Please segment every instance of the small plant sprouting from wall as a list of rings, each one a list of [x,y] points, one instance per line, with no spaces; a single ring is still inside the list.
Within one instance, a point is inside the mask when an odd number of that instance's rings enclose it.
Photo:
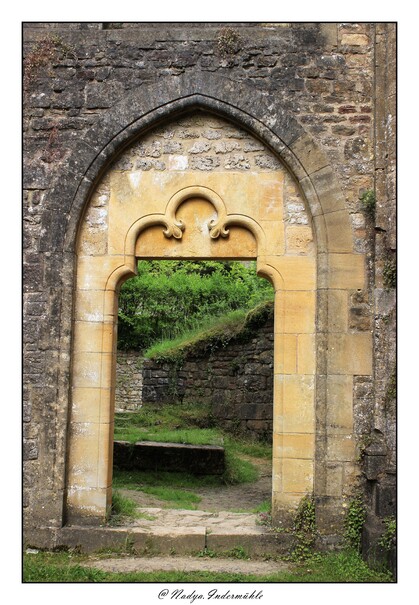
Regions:
[[[62,149],[60,149],[57,142],[58,138],[58,128],[56,123],[51,130],[50,135],[48,139],[46,147],[41,157],[42,160],[47,163],[52,163],[57,161],[62,158],[63,153]]]
[[[350,502],[344,522],[344,526],[345,530],[344,537],[345,544],[349,547],[359,552],[361,544],[361,536],[362,530],[366,517],[366,508],[360,496],[358,496]]]
[[[220,56],[224,58],[231,57],[229,56],[236,54],[240,50],[242,39],[240,35],[236,29],[229,27],[223,27],[219,32],[216,40],[217,50]]]
[[[395,401],[397,396],[397,369],[395,365],[389,379],[387,385],[384,401],[385,407],[388,407],[391,403]]]
[[[380,538],[378,544],[388,552],[392,550],[396,537],[396,520],[393,515],[384,519],[385,528],[386,528],[384,532]]]
[[[396,288],[397,282],[397,268],[395,259],[390,258],[385,261],[383,269],[383,283],[386,290],[388,290]]]
[[[362,208],[367,215],[371,218],[375,218],[376,202],[376,196],[374,190],[367,190],[362,194],[360,199]]]
[[[54,36],[48,35],[40,40],[31,51],[24,59],[23,70],[23,86],[24,92],[28,91],[40,69],[49,65],[56,59],[60,52],[65,58],[71,55],[75,56],[75,49],[69,45],[65,44],[59,36]]]

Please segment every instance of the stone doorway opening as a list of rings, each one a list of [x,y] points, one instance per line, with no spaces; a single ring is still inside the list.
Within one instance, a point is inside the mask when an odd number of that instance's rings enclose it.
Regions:
[[[124,283],[119,295],[119,318],[115,406],[114,486],[142,506],[170,508],[170,496],[175,507],[183,506],[175,500],[182,497],[179,487],[186,487],[186,496],[196,495],[196,503],[184,502],[183,507],[213,511],[269,509],[272,488],[273,354],[274,293],[269,282],[257,277],[255,261],[193,261],[141,260],[138,265],[138,275]],[[155,445],[149,442],[173,442],[190,443],[183,452],[180,445]],[[172,489],[163,495],[166,501],[159,500],[158,495],[164,492],[165,480]],[[134,454],[126,440],[137,443]],[[193,475],[182,480],[181,472]],[[176,471],[176,475],[167,475],[166,470]]]

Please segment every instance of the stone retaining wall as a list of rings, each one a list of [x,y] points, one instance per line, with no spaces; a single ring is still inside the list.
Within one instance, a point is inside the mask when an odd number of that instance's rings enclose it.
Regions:
[[[205,357],[192,355],[187,357],[180,368],[176,362],[170,363],[145,360],[143,368],[143,402],[161,404],[179,401],[188,402],[197,402],[208,407],[217,425],[236,432],[250,434],[255,437],[272,439],[273,381],[273,320],[271,316],[247,343],[231,342],[226,346],[215,350]]]
[[[117,358],[115,401],[115,410],[137,410],[141,404],[142,396],[142,358],[136,351],[118,351]]]

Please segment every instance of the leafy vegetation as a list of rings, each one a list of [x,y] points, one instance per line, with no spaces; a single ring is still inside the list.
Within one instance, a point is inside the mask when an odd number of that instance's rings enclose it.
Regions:
[[[328,582],[355,582],[359,583],[382,582],[393,582],[390,573],[371,570],[356,552],[348,550],[343,552],[320,555],[307,563],[289,564],[289,569],[266,575],[256,575],[241,573],[228,573],[201,571],[197,572],[177,571],[165,572],[161,571],[147,572],[111,573],[84,566],[89,560],[89,556],[68,552],[38,552],[23,555],[23,583],[46,582],[75,582],[79,583],[114,582],[145,582],[149,583],[190,582],[236,583],[247,582]],[[239,547],[229,554],[236,559],[247,558],[244,550]],[[214,553],[202,553],[201,556],[218,556]]]
[[[243,43],[242,38],[237,30],[231,27],[226,26],[220,29],[216,41],[216,46],[217,50],[221,57],[228,57],[237,53],[240,49]]]
[[[301,500],[295,518],[292,532],[295,540],[291,556],[291,560],[302,561],[311,557],[313,554],[316,536],[316,526],[315,501],[313,495],[308,495]]]
[[[67,44],[58,36],[47,35],[36,43],[32,49],[26,56],[23,63],[23,88],[26,93],[37,76],[40,68],[51,66],[53,61],[60,55],[65,58],[70,56],[76,59],[76,53],[75,48]]]
[[[385,528],[386,528],[379,541],[378,544],[387,551],[390,551],[394,545],[396,537],[396,520],[393,516],[389,516],[384,519]]]
[[[236,261],[227,262],[211,261],[143,261],[138,262],[138,275],[123,284],[119,298],[118,327],[118,348],[123,349],[132,349],[143,350],[160,341],[173,339],[188,331],[201,329],[203,325],[210,325],[214,318],[226,315],[233,311],[246,311],[256,306],[259,302],[273,298],[272,286],[265,280],[257,277],[255,262],[244,263]]]
[[[345,532],[344,536],[346,544],[351,548],[357,552],[359,552],[361,543],[361,534],[366,516],[366,509],[361,497],[358,496],[350,502],[344,522]]]
[[[383,269],[383,283],[386,290],[394,289],[397,285],[397,266],[395,258],[390,258],[385,261]]]

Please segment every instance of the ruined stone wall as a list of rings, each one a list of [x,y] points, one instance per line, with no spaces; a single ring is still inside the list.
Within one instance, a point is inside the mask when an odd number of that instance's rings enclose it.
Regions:
[[[72,191],[90,192],[98,176],[86,170],[80,180],[80,167],[88,164],[112,140],[118,141],[117,121],[122,131],[130,117],[126,107],[115,116],[112,108],[128,95],[138,93],[145,105],[150,85],[155,105],[167,103],[166,88],[177,87],[176,99],[188,94],[188,82],[195,82],[213,99],[229,94],[233,106],[245,103],[248,111],[274,130],[281,121],[281,137],[290,145],[300,143],[288,115],[317,142],[329,160],[330,168],[313,171],[317,193],[332,201],[337,193],[329,190],[329,169],[338,177],[346,209],[350,214],[355,252],[367,254],[369,271],[368,286],[350,293],[318,291],[318,313],[337,308],[347,310],[346,324],[335,329],[374,335],[374,378],[354,375],[353,380],[340,380],[340,398],[354,397],[354,429],[360,454],[379,437],[379,469],[368,483],[360,465],[360,483],[370,493],[372,507],[377,500],[376,487],[395,470],[395,408],[393,371],[395,359],[395,305],[393,272],[395,249],[395,24],[349,23],[234,24],[228,29],[225,24],[141,24],[65,23],[24,25],[24,287],[24,409],[24,492],[25,522],[31,527],[63,525],[71,333],[71,324],[75,263],[75,241],[69,237],[81,215],[75,216]],[[334,465],[336,481],[325,487],[331,498],[345,479],[346,459],[341,452],[342,462]],[[376,217],[367,217],[360,200],[364,191],[376,191]],[[329,446],[319,437],[316,451],[320,466]],[[342,423],[337,404],[329,410],[334,420]],[[336,211],[328,215],[332,227]],[[268,112],[276,108],[276,119]]]
[[[218,426],[236,433],[271,441],[272,437],[273,403],[273,322],[271,316],[246,343],[233,341],[224,347],[215,349],[208,355],[187,355],[182,364],[145,360],[143,368],[143,402],[160,404],[173,403],[177,401],[197,403],[206,407]]]
[[[142,400],[142,394],[143,378],[142,369],[143,361],[141,356],[136,351],[118,351],[116,363],[115,405],[115,410],[135,411],[140,407]]]

